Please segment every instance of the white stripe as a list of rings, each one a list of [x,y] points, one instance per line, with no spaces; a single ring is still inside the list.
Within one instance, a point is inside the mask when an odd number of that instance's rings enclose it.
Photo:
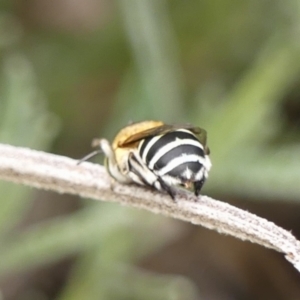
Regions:
[[[182,174],[182,176],[188,180],[190,180],[192,177],[193,173],[187,166],[185,170]]]
[[[168,175],[165,175],[161,177],[164,182],[168,184],[167,185],[171,186],[178,185],[181,183],[181,180],[177,178],[172,177]]]
[[[185,132],[190,134],[194,136],[196,135],[191,131],[187,129],[178,129],[172,132]]]
[[[172,142],[169,143],[163,147],[159,149],[155,155],[153,156],[148,165],[150,169],[153,169],[154,166],[157,161],[164,155],[171,150],[179,146],[184,145],[192,145],[199,148],[203,150],[203,148],[200,142],[190,139],[180,139],[176,138],[176,140]]]
[[[204,166],[207,172],[211,169],[212,164],[210,159],[208,155],[205,155],[205,162]],[[209,175],[205,176],[208,177],[208,176]]]
[[[195,177],[195,181],[199,181],[203,178],[204,174],[204,168],[202,167],[198,173],[197,173]]]
[[[156,141],[157,141],[164,135],[158,135],[160,136],[156,136],[151,139],[148,143],[145,148],[142,156],[142,160],[146,163],[146,157],[149,151],[149,150]],[[140,150],[142,146],[145,141],[144,139],[143,142],[139,145],[138,150],[140,153]]]
[[[192,135],[196,137],[190,130],[184,129],[178,129],[174,131],[167,132],[161,135],[155,136],[149,141],[143,152],[142,159],[146,164],[146,157],[151,147],[162,137],[168,133],[173,132],[185,132]],[[144,139],[139,145],[138,149],[139,153],[142,146],[145,141]]]
[[[157,172],[159,176],[162,176],[169,172],[180,165],[189,162],[198,162],[203,165],[205,164],[205,158],[202,157],[197,155],[182,155],[182,156],[174,158],[174,159],[170,161],[167,165]]]

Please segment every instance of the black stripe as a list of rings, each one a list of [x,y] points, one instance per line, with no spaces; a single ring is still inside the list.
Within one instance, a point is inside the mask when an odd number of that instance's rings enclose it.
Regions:
[[[188,163],[184,163],[178,166],[167,173],[164,175],[168,175],[176,178],[187,179],[183,177],[183,172],[186,171],[187,168],[189,168],[194,175],[198,173],[201,169],[203,167],[201,163],[199,162],[186,162]],[[193,179],[193,175],[191,179],[192,181]]]
[[[179,145],[166,153],[155,163],[154,168],[156,170],[160,169],[167,165],[170,161],[177,157],[179,157],[183,155],[196,155],[200,157],[204,157],[204,153],[202,149],[193,145]]]
[[[199,142],[200,143],[198,139],[191,133],[178,131],[172,131],[174,132],[169,132],[164,135],[156,142],[152,145],[148,152],[146,156],[146,163],[150,163],[149,162],[159,149],[171,142],[175,141],[177,139],[191,139]],[[142,156],[147,143],[149,143],[149,141],[154,137],[148,137],[150,138],[146,138],[140,150],[140,155]]]
[[[133,173],[138,176],[140,180],[145,184],[143,185],[149,185],[149,184],[142,175],[132,164],[132,162],[134,162],[139,166],[142,168],[143,168],[140,164],[138,160],[136,159],[135,155],[131,155],[129,161],[128,159],[128,163],[129,171]]]
[[[150,138],[147,138],[141,141],[140,145],[138,146],[140,147],[139,152],[141,158],[143,154],[146,147],[149,142],[153,137],[148,137]]]

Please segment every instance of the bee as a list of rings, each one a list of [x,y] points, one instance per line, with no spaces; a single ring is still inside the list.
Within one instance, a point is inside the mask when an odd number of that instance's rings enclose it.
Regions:
[[[194,127],[190,125],[167,125],[160,121],[145,121],[131,124],[119,131],[112,143],[105,139],[95,139],[91,145],[100,148],[81,159],[79,163],[92,157],[99,153],[103,152],[105,156],[105,165],[108,172],[115,180],[121,183],[136,183],[140,185],[150,186],[158,190],[167,192],[174,201],[175,197],[175,191],[174,187],[182,187],[193,191],[196,196],[198,196],[211,168],[211,162],[209,156],[210,151],[206,144],[206,131],[198,127]]]

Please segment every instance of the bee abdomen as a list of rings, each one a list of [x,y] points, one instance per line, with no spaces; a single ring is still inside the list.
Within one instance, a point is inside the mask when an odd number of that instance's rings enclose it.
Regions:
[[[172,145],[172,149],[173,148],[181,144],[186,144],[194,142],[196,146],[197,145],[202,149],[203,149],[201,144],[195,136],[189,130],[181,129],[158,136],[150,137],[147,138],[142,141],[139,146],[139,151],[140,155],[145,163],[149,163],[149,162],[157,152],[159,152],[162,148],[175,142],[177,142]]]
[[[205,156],[203,147],[196,137],[188,130],[183,129],[181,130],[173,131],[160,136],[150,137],[141,142],[139,149],[140,155],[149,169],[155,171],[157,175],[162,176],[167,175],[173,177],[180,178],[183,180],[200,180],[203,175],[202,167],[205,163]]]
[[[195,161],[202,160],[203,154],[204,156],[203,150],[197,145],[192,145],[187,143],[190,141],[186,141],[186,144],[177,143],[177,142],[167,145],[160,150],[166,150],[164,151],[158,151],[156,155],[154,155],[152,159],[149,161],[148,166],[151,169],[160,169],[164,167],[175,159],[177,159],[177,161],[187,162],[191,160],[191,161]],[[172,146],[172,149],[171,147],[167,146]]]

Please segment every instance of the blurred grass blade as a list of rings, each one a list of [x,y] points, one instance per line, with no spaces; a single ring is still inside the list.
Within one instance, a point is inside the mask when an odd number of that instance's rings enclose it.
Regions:
[[[86,299],[93,300],[102,299],[121,300],[125,299],[138,300],[167,299],[171,300],[175,299],[190,300],[200,299],[196,288],[192,282],[185,278],[177,275],[160,275],[144,271],[140,269],[127,265],[121,263],[117,263],[117,257],[113,262],[102,259],[98,252],[86,256],[77,267],[75,273],[71,278],[72,284],[67,285],[73,287],[65,290],[58,300],[75,300]]]
[[[38,149],[47,149],[56,134],[58,130],[58,124],[56,118],[47,111],[45,101],[35,82],[35,76],[28,61],[21,55],[13,54],[4,58],[4,65],[1,76],[1,88],[0,97],[1,101],[0,106],[0,142],[20,146],[18,145]],[[26,209],[30,204],[29,200],[25,201],[24,198],[28,198],[30,189],[10,183],[0,182],[0,204],[1,208],[0,213],[0,237],[19,221]]]
[[[300,72],[300,56],[299,45],[293,41],[290,41],[280,36],[267,43],[253,67],[247,72],[228,97],[222,108],[215,111],[207,127],[209,134],[209,144],[212,150],[212,156],[213,160],[218,167],[222,169],[222,164],[228,156],[235,152],[237,147],[242,146],[250,142],[259,141],[264,137],[266,132],[274,123],[270,123],[272,115],[276,105]]]
[[[181,232],[176,225],[168,227],[162,225],[166,222],[166,218],[158,218],[158,216],[147,214],[148,218],[141,212],[131,209],[126,209],[117,205],[98,203],[98,206],[92,205],[85,209],[66,218],[58,218],[53,221],[44,223],[27,230],[21,234],[15,235],[11,241],[7,241],[0,249],[0,274],[17,271],[47,263],[54,261],[71,254],[79,252],[96,245],[104,243],[109,245],[105,248],[102,246],[101,255],[109,260],[111,256],[118,253],[127,261],[152,250],[178,236]],[[145,232],[153,232],[153,230],[160,233],[149,237],[147,234],[145,239]],[[110,250],[105,253],[106,248],[111,246]],[[137,248],[143,238],[145,241]],[[119,248],[114,246],[120,242]],[[140,227],[135,225],[140,223]]]
[[[122,299],[119,295],[131,293],[140,284],[137,282],[132,286],[128,286],[127,277],[124,271],[120,272],[124,268],[119,264],[126,264],[125,268],[129,268],[128,265],[135,262],[143,257],[146,257],[154,251],[175,239],[178,239],[184,231],[182,224],[175,221],[146,213],[136,210],[136,214],[131,216],[131,225],[121,227],[105,238],[105,241],[99,239],[99,244],[95,245],[92,249],[84,253],[77,261],[74,269],[66,288],[60,298],[60,300],[75,299],[81,299],[85,293],[86,299],[115,299],[111,297],[115,292],[114,285],[118,285],[120,293],[116,299]],[[148,286],[149,290],[165,293],[159,288]],[[133,299],[133,294],[128,295],[129,299]],[[140,294],[138,299],[143,299]],[[169,281],[172,282],[172,277]]]
[[[268,150],[257,147],[248,148],[244,150],[248,157],[245,159],[242,148],[236,153],[234,157],[229,157],[223,165],[225,167],[215,174],[214,180],[218,183],[218,193],[233,194],[242,196],[246,195],[254,199],[295,201],[299,201],[300,189],[299,181],[300,175],[300,163],[299,159],[300,147],[296,146],[284,147],[285,146],[272,150]],[[216,188],[209,184],[206,187],[212,191]]]
[[[45,264],[63,257],[66,255],[77,252],[99,242],[112,232],[121,226],[125,226],[130,222],[129,213],[124,212],[124,210],[107,205],[102,205],[100,209],[90,208],[74,214],[67,218],[58,218],[52,222],[48,222],[30,229],[21,234],[15,235],[13,241],[7,242],[0,250],[0,274],[7,272],[11,272],[23,270],[29,267],[33,267],[43,263]]]
[[[1,92],[1,102],[0,141],[3,143],[9,143],[18,146],[26,146],[38,149],[43,149],[47,147],[57,132],[58,128],[57,120],[54,115],[48,112],[46,108],[46,102],[42,94],[37,85],[33,71],[28,61],[22,55],[14,54],[5,58],[1,83],[2,87]]]
[[[178,56],[178,47],[169,16],[167,4],[166,0],[143,1],[135,0],[129,1],[119,0],[120,7],[123,14],[126,31],[132,48],[133,56],[136,62],[141,83],[143,85],[145,94],[132,105],[135,105],[140,117],[160,119],[172,121],[177,121],[182,118],[184,109],[183,104],[183,99],[181,71]]]

